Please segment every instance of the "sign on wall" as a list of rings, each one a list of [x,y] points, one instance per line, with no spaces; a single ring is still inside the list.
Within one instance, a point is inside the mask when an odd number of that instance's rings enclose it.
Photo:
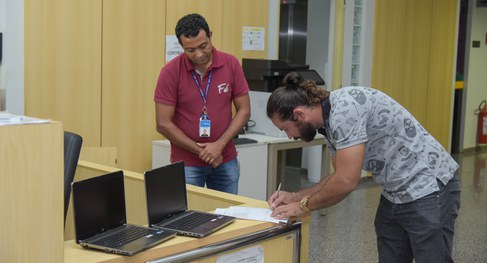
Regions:
[[[183,49],[181,45],[180,45],[176,36],[177,35],[166,35],[166,50],[165,55],[166,53],[165,59],[166,57],[166,63],[168,62],[180,54],[184,53],[183,52]]]
[[[264,49],[265,41],[265,28],[263,27],[252,27],[244,26],[242,30],[242,50],[251,51],[263,51]]]

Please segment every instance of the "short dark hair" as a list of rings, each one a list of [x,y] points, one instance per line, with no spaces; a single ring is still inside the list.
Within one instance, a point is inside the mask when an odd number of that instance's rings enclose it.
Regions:
[[[176,25],[175,32],[179,42],[181,44],[180,38],[182,34],[186,38],[192,37],[196,37],[199,33],[202,28],[210,39],[211,36],[210,29],[204,17],[199,14],[193,13],[195,14],[189,14],[181,18]]]

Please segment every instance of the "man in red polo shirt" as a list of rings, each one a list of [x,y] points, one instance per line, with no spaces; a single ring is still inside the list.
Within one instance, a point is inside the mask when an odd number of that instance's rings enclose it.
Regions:
[[[250,116],[250,103],[248,94],[249,88],[242,69],[237,59],[233,56],[217,50],[212,46],[210,29],[204,18],[198,14],[189,14],[179,20],[176,27],[176,35],[185,52],[173,59],[163,67],[159,75],[154,97],[156,109],[157,131],[171,142],[171,163],[184,161],[186,182],[198,186],[206,186],[211,189],[237,194],[238,188],[239,173],[236,148],[232,140],[247,122]],[[232,102],[235,106],[237,112],[232,117]]]

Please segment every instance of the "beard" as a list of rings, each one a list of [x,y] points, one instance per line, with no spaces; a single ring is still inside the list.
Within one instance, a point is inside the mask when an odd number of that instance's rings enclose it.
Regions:
[[[313,140],[317,133],[315,128],[309,123],[297,120],[297,126],[301,135],[299,139],[301,139],[304,141],[309,142]]]

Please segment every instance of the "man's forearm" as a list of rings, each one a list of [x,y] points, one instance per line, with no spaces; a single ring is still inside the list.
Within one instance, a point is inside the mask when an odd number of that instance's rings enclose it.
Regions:
[[[326,181],[334,174],[330,174],[322,179],[321,181],[312,186],[308,188],[303,189],[295,193],[294,194],[294,199],[293,201],[297,202],[301,200],[303,198],[307,196],[309,196],[317,192],[321,189],[323,188],[326,183]]]
[[[325,178],[315,185],[311,187],[298,192],[298,196],[296,199],[300,200],[306,196],[311,196],[308,202],[308,207],[314,210],[320,209],[332,206],[336,204],[342,200],[350,194],[356,187],[356,183],[344,180],[335,174],[331,174]]]
[[[159,126],[157,130],[162,135],[172,143],[190,152],[197,154],[201,151],[201,148],[197,146],[195,141],[194,141],[190,138],[180,129],[175,125],[173,124],[167,124],[163,127]]]

